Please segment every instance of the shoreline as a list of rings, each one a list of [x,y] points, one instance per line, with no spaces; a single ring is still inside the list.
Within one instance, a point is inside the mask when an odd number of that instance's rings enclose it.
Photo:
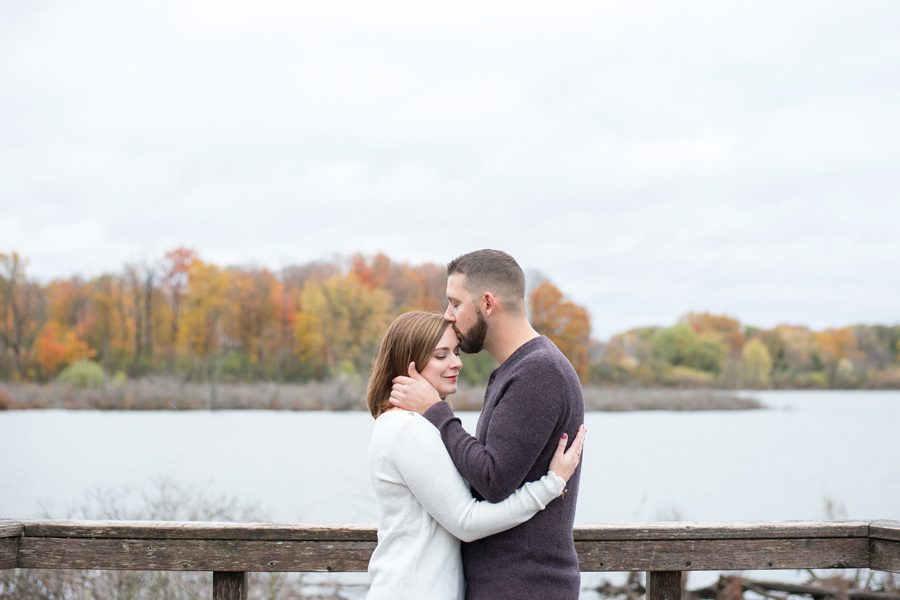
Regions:
[[[169,378],[145,378],[123,383],[110,383],[97,388],[78,388],[56,383],[45,384],[0,382],[0,410],[31,410],[54,409],[81,410],[237,410],[344,411],[365,410],[365,383],[359,380],[345,379],[297,384],[268,382],[252,383],[196,383],[182,382]],[[591,412],[752,410],[767,408],[758,400],[745,392],[728,390],[606,387],[589,385],[584,387],[585,410]],[[480,411],[485,387],[463,383],[449,401],[456,411]]]

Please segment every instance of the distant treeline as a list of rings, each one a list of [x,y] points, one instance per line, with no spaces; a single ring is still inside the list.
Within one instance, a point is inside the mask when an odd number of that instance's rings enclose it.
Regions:
[[[175,376],[186,381],[321,381],[338,376],[365,379],[381,334],[393,317],[407,310],[444,311],[446,268],[432,263],[413,265],[396,262],[382,254],[300,264],[275,272],[259,267],[222,267],[202,260],[194,250],[176,247],[154,263],[127,264],[118,272],[86,279],[76,276],[43,284],[27,277],[27,261],[17,253],[0,254],[0,379],[11,381],[91,381],[91,372],[112,381],[149,375]],[[529,290],[528,305],[533,326],[556,342],[571,360],[583,381],[601,384],[694,387],[900,387],[900,326],[855,326],[816,332],[801,326],[780,326],[768,331],[743,325],[732,317],[689,313],[671,327],[647,327],[618,334],[605,342],[591,341],[589,312],[566,297],[551,281],[543,280]],[[494,364],[489,354],[464,357],[463,377],[473,384],[485,381]]]
[[[900,326],[860,325],[817,331],[798,325],[780,325],[768,330],[744,325],[734,318],[706,313],[687,313],[674,326],[639,328],[613,336],[608,342],[595,344],[592,350],[591,380],[614,385],[635,384],[686,387],[759,388],[894,388],[900,387]]]
[[[16,253],[0,254],[0,380],[44,382],[56,378],[72,364],[89,380],[92,372],[85,362],[98,363],[107,378],[118,379],[148,375],[172,375],[191,381],[267,381],[300,382],[342,376],[366,378],[380,337],[393,318],[407,310],[443,311],[445,307],[446,271],[444,265],[396,263],[383,254],[285,267],[276,273],[259,267],[221,267],[201,259],[193,249],[176,248],[154,263],[126,264],[120,272],[84,279],[77,276],[42,284],[27,277],[27,261]],[[553,336],[572,359],[582,377],[587,378],[590,331],[588,312],[565,298],[548,280],[532,291],[529,298],[536,324]],[[489,356],[482,354],[469,361],[464,375],[473,383],[485,379],[494,365]]]

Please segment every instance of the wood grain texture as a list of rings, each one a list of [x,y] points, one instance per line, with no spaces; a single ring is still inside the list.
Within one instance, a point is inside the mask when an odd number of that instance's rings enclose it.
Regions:
[[[353,541],[377,541],[376,529],[372,526],[347,525],[280,524],[268,523],[194,522],[137,521],[23,521],[24,532],[27,537],[57,537],[152,539],[192,539],[265,540],[288,541],[294,540]]]
[[[778,538],[826,538],[855,537],[864,538],[869,535],[869,523],[862,521],[830,522],[809,521],[786,521],[782,522],[715,522],[703,523],[681,522],[661,522],[641,524],[611,524],[577,526],[574,531],[574,540],[661,540],[684,539],[755,539]]]
[[[373,526],[253,523],[113,521],[0,521],[0,531],[11,537],[0,537],[0,568],[59,568],[270,572],[275,571],[364,571],[377,539]],[[638,571],[743,570],[812,568],[869,568],[900,571],[900,521],[848,522],[669,523],[584,525],[575,529],[573,535],[583,571]]]
[[[257,523],[118,521],[41,521],[22,521],[25,534],[30,537],[75,537],[149,539],[234,539],[261,540],[340,540],[373,541],[377,539],[375,527],[362,525],[326,525]],[[797,522],[693,523],[608,524],[578,526],[573,531],[574,540],[734,539],[864,537],[869,536],[869,524],[865,522]]]
[[[892,540],[900,542],[900,521],[884,521],[875,521],[870,524],[869,533],[870,537],[880,539]]]
[[[247,600],[247,578],[245,572],[214,572],[213,577],[213,600]]]
[[[680,600],[681,596],[682,584],[681,572],[677,571],[658,571],[648,573],[646,599],[649,600]]]
[[[175,571],[231,571],[278,572],[365,571],[376,542],[337,541],[329,542],[307,541],[193,540],[104,539],[86,538],[34,538],[24,537],[19,548],[19,565],[24,568],[158,570]]]
[[[869,543],[870,549],[870,564],[872,569],[894,572],[895,573],[900,573],[900,541],[876,539],[871,539]]]
[[[575,543],[582,571],[636,571],[793,569],[798,568],[863,568],[869,566],[869,544],[867,539],[820,538],[816,539],[729,540],[637,540],[633,541],[615,540],[601,543],[581,541]]]
[[[19,521],[5,520],[0,520],[0,538],[5,538],[18,537],[22,535],[24,530],[23,524]]]
[[[18,567],[18,560],[19,538],[0,538],[0,569],[10,569]]]

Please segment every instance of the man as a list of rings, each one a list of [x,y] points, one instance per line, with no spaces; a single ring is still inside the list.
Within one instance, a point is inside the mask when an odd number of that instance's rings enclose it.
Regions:
[[[475,438],[466,433],[450,408],[410,365],[410,377],[395,377],[390,402],[402,408],[422,413],[438,430],[458,470],[481,498],[497,503],[526,482],[536,480],[546,473],[555,448],[564,432],[572,440],[583,421],[583,394],[575,369],[553,343],[533,329],[526,316],[524,272],[510,255],[497,250],[480,250],[460,256],[448,264],[447,296],[449,303],[444,317],[453,323],[463,352],[474,354],[485,348],[500,364],[490,376]],[[566,493],[526,523],[502,533],[461,546],[468,600],[523,599],[573,599],[579,596],[580,574],[572,534],[581,467],[568,482]]]

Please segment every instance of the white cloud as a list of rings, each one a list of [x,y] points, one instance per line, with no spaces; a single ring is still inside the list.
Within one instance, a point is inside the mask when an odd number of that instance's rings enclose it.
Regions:
[[[383,251],[399,260],[440,262],[476,247],[503,247],[591,309],[599,336],[639,324],[668,323],[687,310],[715,309],[765,327],[786,320],[821,326],[864,321],[897,322],[900,243],[896,235],[900,182],[900,81],[895,74],[900,54],[900,6],[894,2],[692,3],[532,2],[110,2],[7,2],[0,10],[0,78],[8,92],[0,100],[0,250],[16,249],[31,259],[31,272],[41,277],[117,270],[127,261],[153,259],[175,245],[191,245],[212,261],[281,265],[360,251]]]

